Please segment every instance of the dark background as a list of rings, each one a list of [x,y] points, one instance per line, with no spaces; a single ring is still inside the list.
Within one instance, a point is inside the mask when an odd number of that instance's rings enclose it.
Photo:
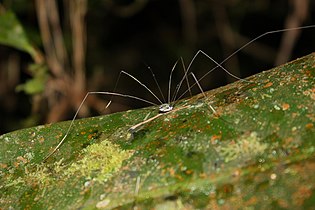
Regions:
[[[49,65],[48,82],[44,92],[33,95],[22,92],[16,92],[15,87],[33,77],[28,66],[34,62],[30,56],[12,48],[0,45],[0,104],[0,134],[24,127],[64,120],[72,118],[77,107],[87,91],[113,91],[116,81],[121,70],[127,71],[151,88],[153,92],[159,94],[147,65],[153,70],[160,86],[166,98],[169,73],[176,61],[182,57],[187,67],[194,54],[200,49],[219,62],[250,40],[265,32],[291,27],[315,24],[314,17],[315,1],[301,0],[219,0],[196,1],[190,0],[122,0],[117,1],[105,0],[87,1],[87,10],[83,18],[86,26],[86,48],[82,67],[84,71],[84,78],[80,80],[75,79],[76,65],[72,64],[73,60],[74,50],[72,41],[80,35],[71,32],[71,16],[69,0],[56,1],[58,9],[64,44],[68,54],[68,64],[63,67],[64,75],[68,75],[68,81],[59,75],[54,74]],[[283,45],[287,47],[290,43],[295,47],[291,50],[280,48],[284,33],[279,33],[265,36],[231,58],[224,65],[230,72],[242,78],[270,68],[281,63],[306,55],[314,51],[315,47],[315,29],[300,30],[296,38],[292,37]],[[36,1],[8,1],[2,1],[2,8],[6,10],[12,10],[17,16],[27,33],[30,40],[44,56],[48,54],[42,43],[42,37],[38,19]],[[115,97],[111,109],[103,110],[110,97],[101,98],[91,97],[80,116],[84,117],[96,114],[114,112],[148,105],[138,101]],[[150,93],[130,78],[122,76],[117,88],[116,92],[133,95],[155,102]],[[235,80],[222,71],[216,70],[200,82],[205,91],[231,82]],[[199,55],[190,69],[199,78],[216,65],[203,56]],[[184,74],[180,64],[174,72],[173,83],[174,87]],[[287,58],[277,60],[277,56],[288,54]],[[68,84],[64,89],[57,81]],[[201,92],[195,88],[194,94]],[[55,89],[50,87],[60,87]]]

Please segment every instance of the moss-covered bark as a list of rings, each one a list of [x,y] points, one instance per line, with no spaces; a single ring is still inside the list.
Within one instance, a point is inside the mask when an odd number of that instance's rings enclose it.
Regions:
[[[253,83],[239,81],[217,89],[206,92],[207,99],[200,95],[181,101],[172,112],[165,114],[142,126],[132,133],[127,130],[147,117],[154,117],[157,113],[156,107],[152,107],[81,120],[76,120],[75,125],[62,147],[44,164],[42,159],[56,146],[69,126],[69,122],[65,122],[20,130],[0,136],[1,145],[0,150],[0,207],[4,209],[57,209],[110,209],[116,207],[128,209],[134,206],[141,208],[193,209],[198,208],[214,209],[218,207],[233,209],[248,207],[267,209],[275,208],[302,209],[312,208],[315,204],[315,130],[314,125],[315,75],[315,53],[271,70],[246,78]],[[214,115],[208,106],[209,101],[219,114]]]

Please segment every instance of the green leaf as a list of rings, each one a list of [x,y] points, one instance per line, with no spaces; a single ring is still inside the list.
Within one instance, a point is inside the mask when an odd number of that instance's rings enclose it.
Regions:
[[[25,82],[26,83],[21,84],[16,87],[16,91],[23,91],[31,95],[44,92],[45,86],[45,85],[49,75],[48,72],[47,66],[42,64],[32,64],[34,65],[30,65],[29,69],[33,77]]]
[[[131,133],[130,127],[158,114],[157,106],[86,119],[76,120],[74,126],[66,140],[59,150],[43,164],[42,159],[58,144],[71,122],[65,122],[31,128],[17,131],[0,136],[1,145],[0,150],[0,206],[4,209],[129,209],[136,207],[143,209],[243,209],[311,209],[315,204],[315,130],[314,125],[315,75],[315,53],[300,59],[248,78],[249,82],[240,81],[206,92],[207,99],[201,94],[179,102],[175,110],[144,124]],[[208,106],[209,102],[220,115],[214,115]]]
[[[13,12],[9,11],[5,12],[0,12],[0,44],[1,44],[18,49],[30,54],[33,59],[36,60],[36,56],[37,52],[28,39],[26,34],[22,26],[18,20]]]

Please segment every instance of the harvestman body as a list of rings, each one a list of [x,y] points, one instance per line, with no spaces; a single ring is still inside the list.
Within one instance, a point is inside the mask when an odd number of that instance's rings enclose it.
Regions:
[[[240,51],[255,41],[266,35],[276,33],[311,28],[315,28],[315,25],[310,25],[308,26],[277,30],[271,31],[264,33],[253,39],[244,45],[234,52],[229,56],[219,63],[207,54],[200,49],[194,56],[186,69],[184,64],[182,58],[181,59],[184,71],[184,75],[175,89],[175,92],[171,100],[170,94],[172,74],[177,64],[177,61],[170,72],[168,92],[168,99],[167,103],[163,103],[150,89],[136,78],[130,74],[124,71],[121,71],[117,80],[114,90],[114,92],[116,88],[121,74],[124,74],[133,79],[147,90],[158,100],[161,105],[159,107],[159,113],[153,117],[146,120],[133,126],[128,130],[133,131],[138,127],[151,121],[161,116],[174,110],[174,106],[175,102],[184,96],[187,92],[191,92],[191,88],[196,84],[205,97],[205,95],[199,83],[206,76],[219,67],[223,70],[229,75],[239,80],[249,82],[234,75],[224,68],[222,65],[224,63],[233,56]],[[145,102],[152,105],[159,105],[155,103],[135,96],[129,95],[113,92],[105,92],[88,92],[85,96],[77,110],[68,128],[66,133],[56,147],[44,158],[44,162],[56,152],[61,146],[67,137],[80,110],[89,95],[95,94],[99,94],[124,97],[130,98]],[[215,63],[217,66],[213,68],[201,77],[198,80],[192,72],[188,73],[194,61],[199,54],[203,55]],[[179,90],[185,80],[186,80],[188,88],[183,94],[177,97]],[[190,86],[187,78],[190,74],[196,82]],[[215,115],[216,114],[215,110],[209,103],[208,105]],[[151,69],[149,68],[156,83],[158,85],[157,81]],[[109,107],[112,101],[112,98],[106,106],[105,109]],[[165,102],[163,95],[159,86],[158,87],[160,92],[162,96]]]

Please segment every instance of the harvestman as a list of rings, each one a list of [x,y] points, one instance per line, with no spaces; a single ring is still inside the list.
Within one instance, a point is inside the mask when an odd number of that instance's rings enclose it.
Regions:
[[[160,104],[159,109],[159,113],[153,117],[150,118],[129,128],[129,131],[134,131],[138,127],[174,110],[174,104],[171,103],[176,102],[177,95],[184,80],[186,79],[188,87],[188,90],[177,99],[177,100],[183,97],[188,91],[190,92],[191,87],[189,87],[189,83],[187,77],[187,72],[190,70],[185,68],[182,58],[181,59],[181,63],[182,61],[184,71],[184,75],[175,89],[175,93],[171,100],[171,93],[170,95],[171,87],[172,75],[178,62],[175,63],[170,73],[169,79],[168,90],[168,99],[167,103],[163,103],[148,87],[136,78],[127,72],[123,71],[120,72],[119,76],[115,85],[114,92],[121,76],[123,74],[131,78],[151,93],[154,97]],[[83,99],[78,108],[65,134],[61,140],[51,153],[50,153],[44,158],[44,162],[58,150],[65,140],[68,135],[79,112],[82,107],[88,96],[94,94],[98,94],[116,96],[130,98],[145,102],[155,106],[159,105],[155,103],[135,96],[113,92],[96,91],[98,92],[88,92]],[[209,57],[216,65],[220,67],[226,72],[233,77],[239,80],[244,80],[232,74],[222,66],[209,56]],[[198,81],[193,73],[189,73],[191,74],[195,81],[194,85],[197,84],[201,91],[205,95]],[[162,92],[153,73],[151,69],[149,68],[155,81],[158,86],[159,91]],[[112,104],[112,98],[107,104],[105,108],[106,109]],[[208,104],[211,110],[216,113],[215,109],[209,104]],[[189,66],[190,67],[193,61],[193,59]],[[164,100],[165,101],[163,94],[161,94]]]
[[[267,35],[275,33],[297,30],[312,28],[315,28],[315,25],[306,26],[286,29],[275,30],[263,33],[242,46],[239,49],[235,51],[229,56],[219,63],[217,62],[211,57],[202,50],[198,50],[190,62],[186,70],[186,68],[181,57],[181,61],[183,66],[184,71],[184,75],[175,89],[175,92],[171,101],[171,85],[172,75],[178,61],[174,65],[170,73],[169,79],[168,90],[168,98],[167,103],[165,102],[163,103],[148,87],[133,76],[125,71],[121,71],[117,80],[114,90],[114,92],[116,88],[121,74],[124,74],[131,78],[151,93],[157,100],[160,104],[159,109],[159,113],[153,117],[146,120],[133,126],[128,130],[133,131],[138,127],[151,121],[161,116],[174,110],[174,106],[175,102],[184,96],[188,91],[191,93],[191,88],[197,85],[205,98],[205,95],[199,83],[200,81],[213,71],[219,67],[223,70],[229,75],[239,80],[249,82],[234,75],[227,70],[222,66],[225,62],[237,53],[255,41]],[[52,152],[51,152],[44,158],[44,162],[56,152],[61,146],[64,142],[68,135],[81,108],[89,95],[96,94],[108,95],[115,96],[130,98],[145,102],[149,104],[157,106],[158,104],[135,96],[113,92],[99,91],[97,92],[88,92],[83,99],[76,112],[65,134],[61,140]],[[196,82],[190,86],[187,77],[188,77],[188,73],[193,63],[199,54],[202,54],[216,64],[216,66],[210,70],[200,78],[198,80],[192,72],[189,73]],[[177,95],[181,86],[186,78],[188,89],[181,95],[177,99]],[[149,69],[151,72],[155,82],[158,86],[160,92],[164,101],[165,101],[164,97],[158,84],[154,74],[150,68]],[[208,105],[215,115],[216,113],[215,109],[209,103]],[[105,109],[109,107],[112,102],[112,98],[106,106]],[[182,108],[176,109],[178,110]]]

